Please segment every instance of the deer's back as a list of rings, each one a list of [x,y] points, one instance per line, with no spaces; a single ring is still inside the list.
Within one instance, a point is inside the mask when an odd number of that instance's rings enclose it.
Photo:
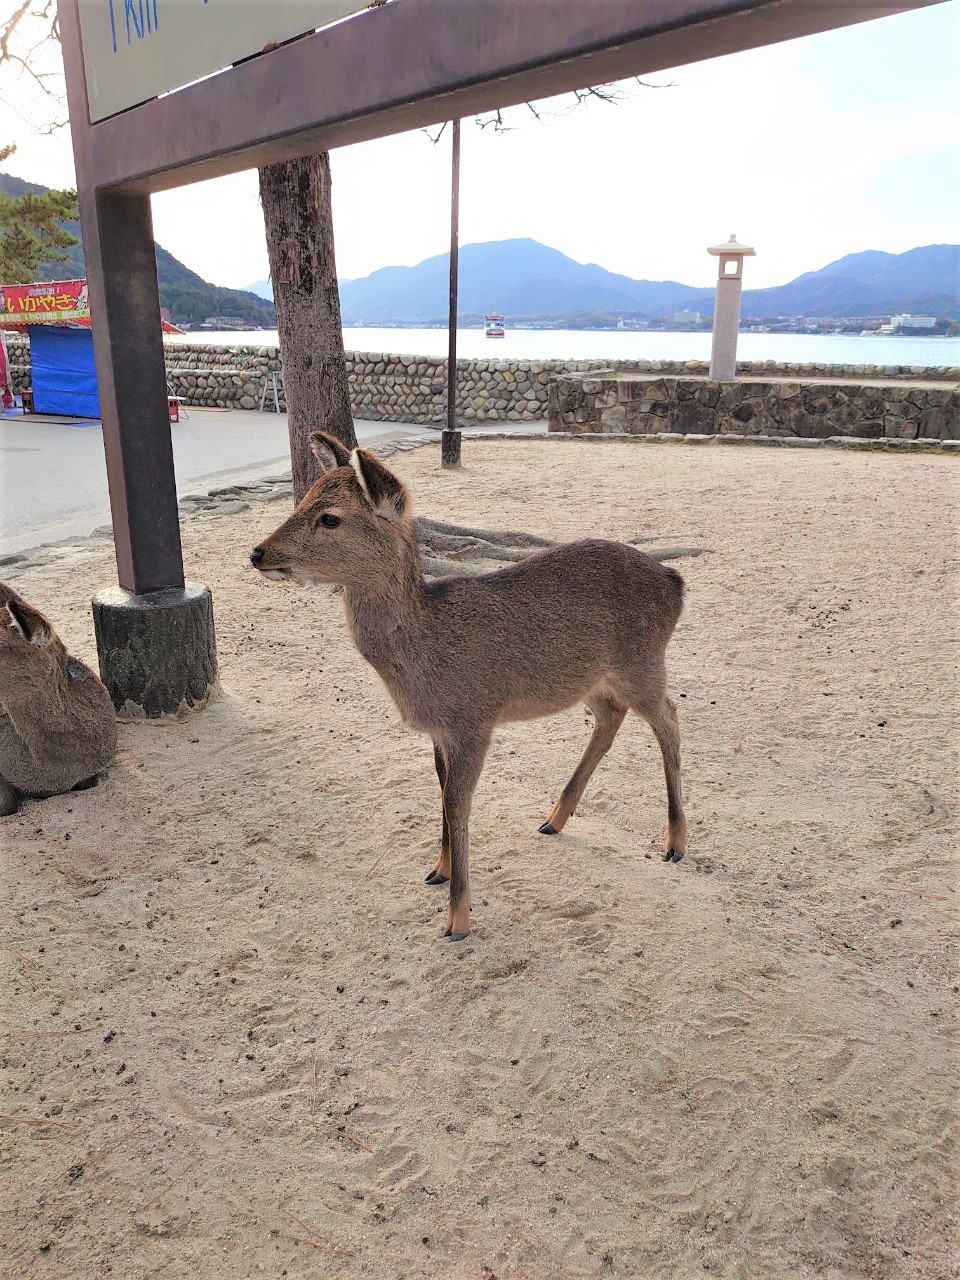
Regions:
[[[37,690],[29,701],[22,703],[9,702],[0,709],[0,775],[25,794],[38,796],[61,793],[106,767],[115,756],[117,736],[115,711],[108,692],[100,680],[83,662],[71,656],[67,659],[65,683]]]
[[[427,594],[435,618],[455,627],[465,621],[474,626],[483,617],[489,634],[496,634],[506,644],[516,639],[525,620],[537,619],[537,625],[565,634],[574,618],[598,633],[625,627],[634,636],[638,629],[672,631],[681,612],[684,582],[678,573],[627,544],[592,538],[545,549],[503,569],[477,576],[440,578],[427,585]],[[559,627],[550,626],[549,619],[557,619]]]
[[[664,650],[682,609],[683,581],[676,572],[627,545],[605,540],[585,540],[550,548],[499,571],[475,577],[439,579],[427,586],[429,677],[413,692],[421,704],[428,703],[435,718],[439,701],[445,701],[444,714],[492,721],[531,718],[567,708],[622,672],[634,679],[662,671]]]

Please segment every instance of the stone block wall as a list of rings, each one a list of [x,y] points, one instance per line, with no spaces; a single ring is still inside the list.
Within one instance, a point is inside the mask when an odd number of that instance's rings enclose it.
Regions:
[[[463,421],[536,421],[548,417],[549,386],[555,383],[553,415],[565,430],[615,430],[614,421],[631,422],[625,430],[754,431],[812,432],[822,414],[819,402],[828,399],[836,416],[824,434],[848,430],[841,420],[885,434],[894,430],[894,419],[936,430],[936,413],[924,419],[926,409],[949,409],[950,400],[938,405],[935,391],[919,406],[910,380],[943,381],[946,388],[960,380],[960,368],[934,368],[741,362],[737,370],[744,383],[706,384],[707,362],[697,361],[506,360],[491,358],[458,361],[458,418]],[[348,352],[346,357],[355,417],[418,423],[439,423],[445,420],[446,359],[393,353]],[[282,367],[278,347],[167,342],[165,346],[168,384],[187,406],[258,409],[265,378]],[[16,392],[29,385],[29,350],[26,337],[7,337]],[[642,386],[658,385],[657,395],[647,396],[651,407],[641,413],[635,401],[623,400],[607,384],[619,375]],[[858,378],[892,385],[879,397],[874,388],[825,387],[831,378]],[[601,411],[620,409],[598,426]],[[710,426],[733,417],[738,426]],[[593,382],[603,383],[603,391],[584,391]],[[795,381],[782,385],[768,380],[786,377]],[[273,409],[272,394],[268,394],[265,409]],[[280,410],[287,408],[280,388]]]
[[[766,435],[824,439],[839,435],[880,439],[960,439],[960,391],[956,386],[930,387],[907,382],[837,384],[826,381],[767,381],[744,377],[732,383],[693,378],[596,376],[563,376],[550,385],[549,430],[563,432],[650,434],[656,433]]]
[[[458,418],[464,421],[536,421],[548,415],[548,387],[559,378],[585,374],[669,375],[683,377],[706,376],[709,364],[700,361],[499,360],[495,358],[458,361]],[[354,415],[363,418],[420,423],[442,423],[445,419],[447,361],[443,358],[392,353],[346,352],[346,358]],[[281,367],[279,348],[167,343],[166,352],[169,381],[186,404],[203,404],[257,409],[265,376]],[[739,376],[761,375],[799,378],[858,377],[884,380],[891,379],[960,380],[960,369],[866,366],[790,365],[770,361],[739,364]],[[272,409],[272,394],[268,394],[265,408]],[[281,410],[286,407],[281,391]]]
[[[440,358],[391,353],[347,352],[346,363],[354,415],[362,418],[436,424],[445,420],[447,360]],[[258,408],[265,378],[282,367],[278,348],[236,348],[167,344],[166,354],[169,383],[186,404],[206,404],[223,407]],[[458,360],[458,417],[465,420],[492,420],[532,421],[546,418],[548,382],[558,374],[581,366],[574,362],[488,360]],[[273,409],[272,387],[267,394],[265,409]],[[582,368],[603,367],[601,362],[583,363]],[[279,397],[282,411],[287,408],[281,387]]]
[[[26,335],[17,334],[7,331],[6,336],[6,343],[11,383],[14,394],[18,395],[30,386],[30,361],[29,344]]]

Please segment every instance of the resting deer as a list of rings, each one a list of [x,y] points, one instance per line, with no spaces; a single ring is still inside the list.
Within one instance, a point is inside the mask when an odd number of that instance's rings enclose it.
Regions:
[[[665,649],[682,610],[683,581],[676,572],[633,548],[613,541],[588,540],[555,546],[488,575],[424,580],[407,488],[374,455],[360,448],[351,452],[331,435],[315,432],[310,442],[324,472],[284,523],[254,549],[250,562],[268,578],[343,585],[346,616],[355,645],[381,676],[407,724],[431,735],[442,794],[442,836],[439,860],[426,879],[429,884],[451,883],[447,936],[458,941],[470,932],[468,822],[472,799],[494,728],[501,723],[553,715],[583,700],[596,720],[587,749],[540,832],[559,833],[575,810],[588,781],[631,708],[648,721],[661,747],[667,783],[668,831],[665,860],[679,862],[686,850],[686,827],[681,798],[678,725],[675,706],[666,693]]]
[[[48,620],[8,586],[0,582],[0,816],[17,812],[21,795],[41,798],[94,784],[97,773],[109,764],[116,752],[117,732],[114,708],[104,684],[82,661],[70,656]]]

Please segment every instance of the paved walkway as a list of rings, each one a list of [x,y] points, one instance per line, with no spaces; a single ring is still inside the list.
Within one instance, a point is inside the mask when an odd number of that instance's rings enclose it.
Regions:
[[[100,423],[87,420],[0,414],[0,556],[86,534],[111,521]],[[219,410],[187,407],[185,417],[171,427],[178,497],[290,469],[286,415],[240,410]],[[413,436],[438,438],[437,429],[404,423],[355,419],[358,441],[365,443]],[[490,423],[488,429],[544,430],[544,423]]]

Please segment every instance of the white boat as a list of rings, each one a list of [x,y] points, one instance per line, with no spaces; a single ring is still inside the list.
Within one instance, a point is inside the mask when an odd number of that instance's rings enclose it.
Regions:
[[[505,334],[503,318],[501,315],[490,314],[485,316],[484,322],[485,336],[488,338],[503,338]]]

